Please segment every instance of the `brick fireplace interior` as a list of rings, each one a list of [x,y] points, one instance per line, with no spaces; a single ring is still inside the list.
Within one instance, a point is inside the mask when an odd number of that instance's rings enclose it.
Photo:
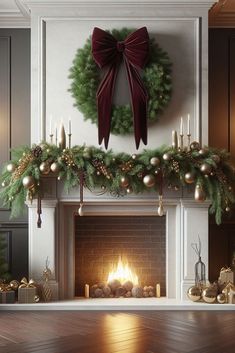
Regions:
[[[138,275],[140,286],[156,286],[156,282],[161,284],[161,295],[166,296],[166,217],[146,216],[91,216],[83,217],[75,216],[75,296],[84,296],[84,288],[86,283],[91,285],[102,282],[106,283],[109,271],[116,266],[120,258],[128,262],[129,267]]]

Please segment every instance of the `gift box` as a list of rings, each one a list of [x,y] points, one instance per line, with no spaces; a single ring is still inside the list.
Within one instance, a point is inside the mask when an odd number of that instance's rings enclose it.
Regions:
[[[27,303],[28,304],[37,302],[37,289],[35,283],[32,279],[28,282],[26,278],[24,278],[21,280],[21,284],[18,289],[18,302],[22,304],[25,303]]]
[[[219,280],[218,280],[220,284],[225,284],[231,282],[229,283],[234,283],[234,272],[230,269],[232,268],[227,268],[223,267],[220,271],[220,273]]]
[[[5,289],[7,290],[0,289],[0,304],[11,304],[15,303],[15,292],[13,290]]]

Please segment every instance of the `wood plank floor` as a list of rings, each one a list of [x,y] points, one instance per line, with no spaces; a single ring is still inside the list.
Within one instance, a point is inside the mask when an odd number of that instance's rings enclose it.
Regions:
[[[78,311],[74,312],[68,311],[56,311],[14,312],[0,312],[0,353],[235,353],[235,312],[199,311],[162,311],[116,312]]]

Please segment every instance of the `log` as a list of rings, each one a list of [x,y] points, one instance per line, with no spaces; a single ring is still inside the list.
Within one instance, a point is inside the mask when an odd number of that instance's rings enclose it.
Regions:
[[[124,296],[127,291],[126,290],[123,286],[121,286],[117,288],[115,292],[115,296],[117,297],[121,297]]]
[[[111,289],[114,294],[115,294],[115,292],[121,285],[120,281],[116,279],[113,280],[108,283],[108,285]]]
[[[132,290],[132,296],[138,298],[144,297],[143,296],[143,288],[139,286],[134,286]]]
[[[133,287],[133,283],[130,281],[126,281],[123,285],[123,286],[126,290],[127,291],[131,291]]]

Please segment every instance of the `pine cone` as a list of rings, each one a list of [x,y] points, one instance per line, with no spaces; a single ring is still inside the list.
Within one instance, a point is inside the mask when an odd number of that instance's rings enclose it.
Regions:
[[[41,147],[37,145],[32,151],[34,157],[37,158],[41,156],[42,154],[42,148]]]

